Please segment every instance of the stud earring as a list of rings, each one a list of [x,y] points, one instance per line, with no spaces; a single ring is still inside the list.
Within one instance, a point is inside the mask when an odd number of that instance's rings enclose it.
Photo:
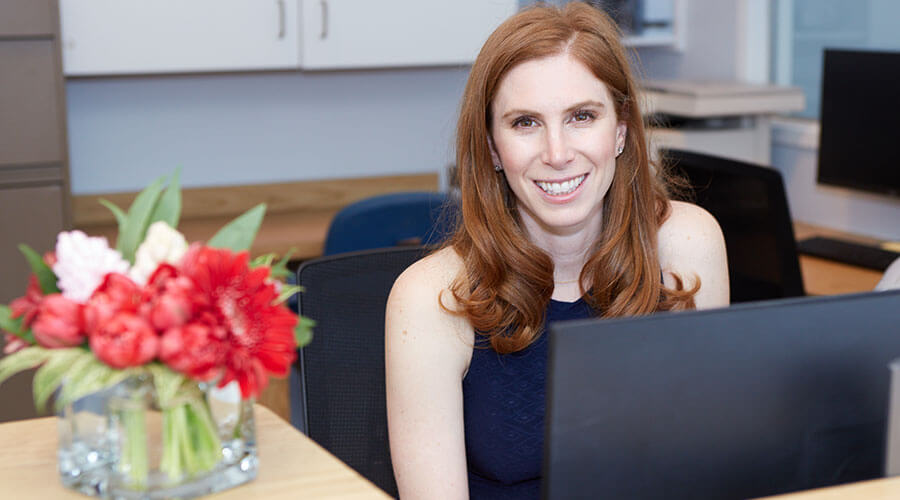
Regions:
[[[494,167],[495,171],[498,172],[502,171],[503,170],[501,165],[499,164],[495,164]]]
[[[622,153],[624,149],[624,145],[619,145],[616,150],[616,157],[620,156]]]

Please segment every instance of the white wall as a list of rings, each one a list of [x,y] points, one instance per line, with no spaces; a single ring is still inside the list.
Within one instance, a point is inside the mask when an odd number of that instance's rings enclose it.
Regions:
[[[684,16],[678,30],[682,32],[684,50],[676,51],[666,47],[652,48],[643,48],[638,52],[645,77],[653,79],[669,79],[676,78],[702,80],[731,80],[738,77],[739,69],[735,57],[739,46],[737,40],[739,17],[738,4],[743,0],[680,0],[686,3],[683,8]]]
[[[772,150],[773,166],[782,173],[792,215],[797,220],[850,233],[865,235],[880,239],[900,241],[900,199],[891,198],[838,187],[824,186],[816,184],[817,158],[817,127],[808,123],[795,122],[777,125]]]
[[[119,78],[69,79],[66,84],[72,192],[78,194],[139,190],[151,180],[182,165],[184,186],[196,187],[376,175],[436,172],[452,161],[452,143],[459,99],[465,83],[468,68],[434,68],[430,69],[311,73],[291,72]]]
[[[440,171],[453,160],[453,136],[458,107],[468,67],[370,71],[262,73],[71,79],[66,81],[72,193],[81,194],[138,190],[153,179],[182,165],[184,185],[191,187]],[[735,0],[686,0],[686,51],[641,48],[640,55],[649,77],[735,78]]]

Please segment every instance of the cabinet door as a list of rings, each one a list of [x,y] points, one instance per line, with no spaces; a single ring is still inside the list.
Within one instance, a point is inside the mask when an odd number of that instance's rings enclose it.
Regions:
[[[0,243],[0,303],[7,304],[15,298],[25,294],[30,269],[24,257],[17,248],[18,244],[25,243],[41,254],[53,249],[57,233],[63,229],[62,210],[63,191],[61,185],[45,185],[47,186],[0,187],[0,232],[3,236]],[[0,385],[0,422],[36,417],[31,388],[32,372],[17,375]],[[0,337],[0,348],[5,344]]]
[[[12,164],[52,163],[61,161],[65,151],[60,124],[62,120],[61,108],[65,104],[58,101],[56,59],[53,40],[39,38],[29,39],[0,40],[0,166]]]
[[[95,75],[280,69],[296,68],[298,63],[297,0],[60,0],[64,75]]]
[[[56,32],[54,10],[55,6],[51,0],[1,0],[0,5],[0,36],[6,37],[17,36],[53,36]]]
[[[57,185],[42,186],[6,187],[0,188],[0,234],[4,235],[0,245],[0,257],[3,278],[0,282],[0,303],[7,304],[14,298],[24,295],[30,271],[27,261],[17,248],[19,244],[25,243],[41,254],[54,248],[57,233],[63,229],[62,210],[63,195],[61,186]]]
[[[356,0],[301,0],[301,68],[306,69],[327,69],[464,64],[472,63],[489,34],[504,20],[515,12],[518,6],[518,0],[459,0],[449,1],[391,0],[380,2],[364,2]]]

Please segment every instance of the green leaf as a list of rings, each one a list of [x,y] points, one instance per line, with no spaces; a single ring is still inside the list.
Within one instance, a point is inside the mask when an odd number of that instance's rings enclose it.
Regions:
[[[22,318],[13,319],[10,307],[0,304],[0,330],[3,330],[15,335],[19,335],[21,332],[21,326]]]
[[[33,391],[36,408],[39,412],[43,412],[48,399],[60,386],[70,366],[80,357],[93,357],[89,350],[78,348],[70,348],[66,349],[51,349],[47,360],[35,374],[33,381]]]
[[[0,359],[0,384],[10,377],[21,372],[35,367],[45,362],[48,358],[50,350],[37,346],[30,346]]]
[[[248,250],[251,245],[262,222],[266,208],[266,204],[262,203],[252,208],[229,223],[213,236],[207,243],[209,246],[219,248],[227,248],[236,251]]]
[[[254,268],[264,266],[270,266],[276,257],[276,253],[271,253],[267,254],[261,255],[251,260],[249,264],[249,268]]]
[[[78,386],[79,381],[84,379],[86,374],[90,371],[90,368],[96,364],[93,356],[81,357],[74,360],[67,371],[64,383],[60,392],[56,399],[56,406],[57,410],[76,400],[78,392]]]
[[[109,209],[114,215],[116,219],[118,228],[118,233],[121,234],[126,223],[127,219],[127,215],[116,205],[109,201],[104,199],[100,199],[99,203]]]
[[[44,261],[40,255],[27,245],[21,244],[17,246],[27,260],[32,270],[37,277],[42,293],[46,295],[61,292],[57,286],[57,278],[50,267]]]
[[[182,386],[186,379],[182,374],[177,373],[165,366],[158,363],[153,363],[147,366],[147,367],[153,377],[153,381],[160,406],[164,408],[168,407],[178,394]]]
[[[164,177],[160,177],[138,194],[129,209],[124,226],[120,227],[117,243],[117,248],[122,255],[129,263],[133,263],[136,249],[143,240],[150,222],[150,218],[160,196]]]
[[[278,297],[275,299],[274,304],[278,304],[282,303],[287,300],[294,295],[303,291],[303,287],[298,285],[284,285]]]
[[[271,277],[278,279],[283,279],[292,274],[292,272],[286,267],[289,261],[291,256],[296,250],[295,248],[291,247],[285,255],[276,263],[271,267]]]
[[[312,329],[316,323],[314,320],[300,316],[299,321],[294,331],[295,339],[297,347],[302,347],[310,343],[313,337]]]
[[[162,194],[149,220],[148,226],[158,221],[166,222],[171,228],[177,228],[179,221],[182,205],[181,187],[179,182],[180,178],[180,168],[178,168],[173,175],[166,189]]]
[[[29,329],[22,329],[23,318],[12,318],[12,311],[7,305],[0,305],[0,330],[8,332],[13,335],[18,337],[32,346],[36,342],[32,333]]]

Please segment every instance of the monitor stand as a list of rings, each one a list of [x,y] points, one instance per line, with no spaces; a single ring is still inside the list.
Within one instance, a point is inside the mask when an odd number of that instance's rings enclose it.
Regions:
[[[800,253],[861,267],[869,268],[883,272],[892,262],[900,257],[900,253],[880,248],[874,245],[854,242],[833,238],[818,236],[798,241],[798,249]]]

